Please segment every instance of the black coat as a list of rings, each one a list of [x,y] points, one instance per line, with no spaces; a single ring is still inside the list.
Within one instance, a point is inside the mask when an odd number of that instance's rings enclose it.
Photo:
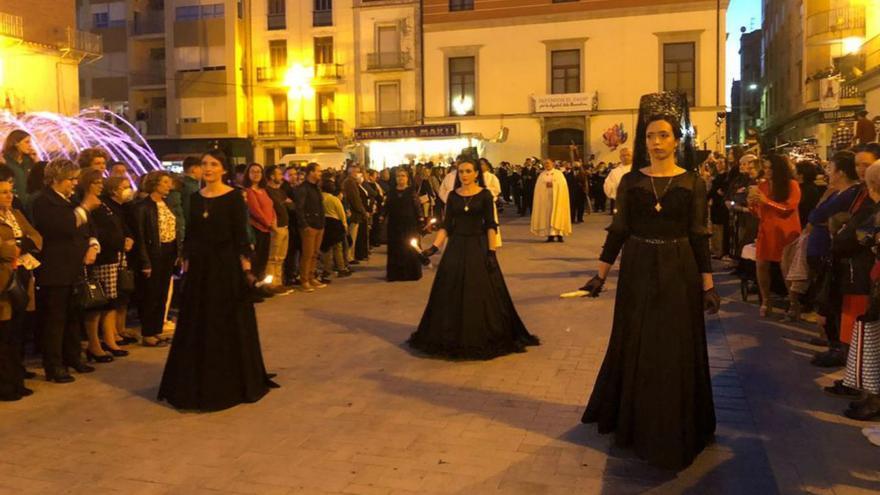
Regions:
[[[51,188],[47,188],[32,202],[32,213],[35,227],[43,238],[43,247],[40,258],[41,265],[36,271],[37,284],[44,287],[55,286],[72,286],[83,273],[83,261],[89,246],[90,230],[88,222],[78,227],[75,210],[76,205],[62,197]]]
[[[161,245],[159,233],[158,207],[151,197],[147,196],[135,202],[132,209],[135,245],[133,249],[134,253],[134,261],[140,270],[152,269],[152,260],[158,259],[161,254]],[[181,239],[177,236],[178,253],[182,252]]]

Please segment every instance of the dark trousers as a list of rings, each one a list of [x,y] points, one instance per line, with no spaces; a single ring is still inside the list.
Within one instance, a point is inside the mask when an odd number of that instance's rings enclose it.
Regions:
[[[151,273],[149,277],[140,274],[140,287],[141,297],[138,309],[142,336],[147,337],[159,335],[163,330],[165,310],[170,282],[177,254],[176,242],[161,244],[159,256],[151,260]]]
[[[41,342],[43,366],[47,373],[54,373],[68,366],[81,364],[80,329],[81,312],[74,306],[72,286],[44,286],[39,288],[37,304],[42,314]]]
[[[283,268],[285,283],[293,282],[299,275],[299,268],[302,249],[302,241],[299,228],[292,222],[289,226],[288,248],[287,255],[284,261]]]
[[[24,386],[23,379],[23,370],[20,366],[21,359],[14,349],[11,321],[0,321],[0,399],[13,398],[18,396],[18,391]]]
[[[356,260],[365,260],[369,258],[369,245],[370,239],[369,232],[370,224],[366,222],[361,223],[357,233],[357,239],[352,239],[355,243],[355,249],[354,251]]]
[[[252,272],[258,279],[262,279],[265,275],[267,265],[269,256],[271,234],[269,233],[254,229],[255,239],[254,252],[252,260]]]
[[[586,196],[585,192],[581,191],[574,191],[574,206],[572,210],[573,212],[572,216],[575,221],[579,222],[583,222],[583,218],[585,213],[586,203]]]

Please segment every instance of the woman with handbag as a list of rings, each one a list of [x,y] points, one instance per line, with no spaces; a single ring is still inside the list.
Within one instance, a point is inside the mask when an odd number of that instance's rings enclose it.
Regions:
[[[124,254],[126,246],[130,247],[133,242],[125,224],[124,217],[110,206],[111,197],[119,197],[125,190],[132,191],[127,178],[117,177],[102,179],[100,172],[90,170],[83,174],[83,184],[90,180],[94,182],[86,188],[88,194],[101,194],[101,205],[90,214],[94,233],[102,247],[91,270],[91,274],[101,285],[108,301],[106,305],[87,311],[85,320],[89,339],[89,346],[86,352],[88,359],[100,362],[112,362],[114,357],[125,357],[129,353],[119,347],[119,338],[117,334],[116,317],[119,307],[127,307],[127,291],[133,290],[131,277],[124,284],[120,279],[120,272],[127,269]],[[98,340],[99,329],[103,339]]]
[[[0,373],[0,400],[18,400],[33,393],[30,389],[26,388],[23,381],[27,373],[22,363],[23,353],[23,320],[25,312],[34,310],[34,284],[31,272],[35,265],[35,259],[32,255],[40,250],[43,239],[27,220],[22,212],[13,208],[13,173],[6,167],[0,167],[0,291]]]
[[[134,192],[130,181],[124,177],[111,177],[105,181],[102,203],[113,215],[114,223],[119,222],[124,233],[123,252],[119,257],[119,268],[117,278],[117,298],[113,306],[114,310],[103,319],[104,342],[112,348],[137,342],[136,338],[126,327],[127,314],[131,299],[136,287],[136,279],[134,271],[130,268],[129,257],[134,245],[134,234],[131,224],[131,202],[134,196]],[[116,343],[115,347],[111,341]]]

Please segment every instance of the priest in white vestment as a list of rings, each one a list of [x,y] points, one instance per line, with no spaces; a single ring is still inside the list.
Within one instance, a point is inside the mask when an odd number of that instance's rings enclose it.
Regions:
[[[534,194],[531,221],[531,232],[537,236],[547,236],[547,242],[563,242],[563,237],[571,234],[572,230],[568,187],[563,173],[555,168],[553,160],[545,159],[543,163],[544,169],[538,177],[536,182]]]

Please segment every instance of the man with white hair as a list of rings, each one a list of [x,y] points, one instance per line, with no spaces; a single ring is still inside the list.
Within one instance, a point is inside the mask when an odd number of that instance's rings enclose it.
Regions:
[[[621,162],[618,166],[612,169],[605,180],[603,188],[606,195],[611,201],[610,209],[612,214],[616,212],[615,206],[617,189],[623,176],[630,172],[632,168],[632,152],[628,147],[624,147],[619,150],[619,155]]]

